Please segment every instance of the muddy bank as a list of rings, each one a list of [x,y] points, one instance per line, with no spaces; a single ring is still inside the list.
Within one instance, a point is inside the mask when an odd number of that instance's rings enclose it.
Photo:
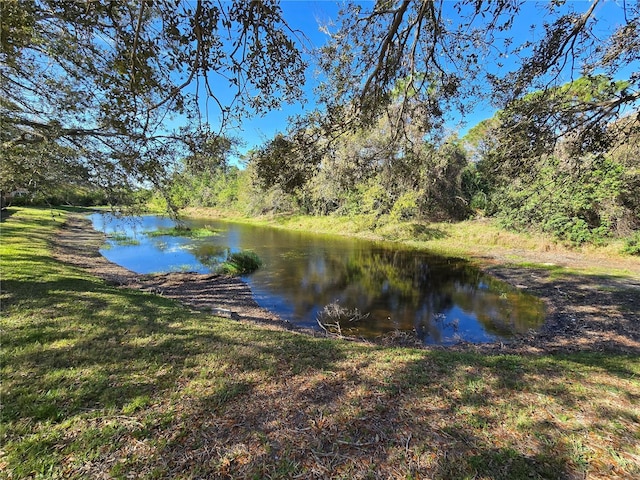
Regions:
[[[509,267],[500,263],[500,259],[484,258],[483,262],[485,271],[542,299],[547,307],[547,317],[544,325],[538,332],[531,332],[508,343],[483,344],[477,345],[465,343],[445,348],[491,352],[518,353],[568,352],[584,350],[640,354],[640,275],[633,278],[608,278],[583,275],[558,275],[544,269]],[[277,315],[258,306],[249,287],[241,279],[219,275],[206,275],[190,273],[175,273],[152,275],[140,275],[110,262],[98,252],[105,239],[102,233],[95,231],[86,217],[71,215],[54,240],[54,253],[59,260],[82,268],[112,284],[147,291],[175,299],[194,309],[212,312],[219,315],[291,329],[292,325],[281,320]],[[383,343],[415,344],[414,339],[405,334],[383,339]]]
[[[543,327],[538,331],[517,339],[510,349],[548,352],[602,351],[640,354],[640,281],[636,278],[621,278],[571,274],[558,275],[544,269],[505,267],[501,265],[486,267],[485,271],[542,299],[547,307],[547,316]]]

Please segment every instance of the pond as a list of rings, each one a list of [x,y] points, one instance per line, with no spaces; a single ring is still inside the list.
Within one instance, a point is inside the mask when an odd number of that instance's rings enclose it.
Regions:
[[[392,245],[356,239],[281,230],[272,228],[210,220],[188,219],[183,223],[200,234],[189,237],[157,234],[175,225],[171,219],[157,216],[117,219],[110,215],[94,214],[91,218],[96,229],[107,233],[108,239],[101,253],[111,261],[139,273],[154,273],[174,271],[213,272],[232,253],[247,250],[255,252],[263,262],[262,268],[243,278],[250,286],[258,303],[299,327],[321,328],[318,319],[324,326],[337,325],[343,334],[373,339],[398,332],[415,334],[425,344],[452,344],[462,340],[477,343],[508,340],[516,334],[539,328],[544,320],[544,307],[541,301],[487,275],[463,260],[444,257]]]

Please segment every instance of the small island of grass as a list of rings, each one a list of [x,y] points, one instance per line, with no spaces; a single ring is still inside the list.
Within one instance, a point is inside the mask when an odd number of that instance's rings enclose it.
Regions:
[[[141,243],[137,239],[130,236],[125,233],[121,232],[114,232],[107,235],[108,239],[117,245],[125,246],[126,245],[138,245]]]
[[[220,265],[219,270],[222,273],[232,275],[242,275],[254,272],[262,266],[262,262],[256,253],[251,251],[244,251],[240,252],[232,253],[227,257],[227,260]]]
[[[151,231],[143,232],[150,237],[171,236],[186,237],[191,238],[208,237],[218,235],[218,231],[210,227],[196,228],[191,228],[180,225],[168,228],[163,228]]]

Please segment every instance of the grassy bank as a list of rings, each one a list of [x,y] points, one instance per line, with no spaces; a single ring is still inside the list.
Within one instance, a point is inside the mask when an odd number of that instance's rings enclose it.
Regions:
[[[379,347],[316,338],[194,312],[160,296],[112,287],[84,272],[55,261],[49,243],[67,213],[15,208],[1,224],[0,258],[2,277],[2,348],[1,353],[2,399],[0,476],[7,478],[458,478],[630,478],[640,476],[640,359],[631,356],[593,353],[529,356],[499,355]]]

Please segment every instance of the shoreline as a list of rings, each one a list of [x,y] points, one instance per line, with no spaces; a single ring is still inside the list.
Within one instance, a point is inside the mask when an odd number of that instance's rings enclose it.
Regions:
[[[640,354],[640,309],[636,304],[640,294],[640,281],[627,278],[606,278],[574,273],[560,276],[542,268],[514,267],[501,264],[499,259],[474,259],[484,271],[497,278],[532,294],[544,301],[547,311],[545,323],[538,331],[519,336],[508,342],[474,344],[465,342],[449,346],[425,346],[404,335],[385,337],[375,344],[461,351],[522,354],[529,353],[567,353],[581,351],[592,351]],[[323,332],[300,328],[282,319],[276,314],[258,306],[248,285],[239,278],[213,274],[173,273],[153,275],[137,274],[109,261],[98,252],[104,241],[104,235],[94,229],[86,217],[71,213],[53,240],[53,252],[57,259],[84,269],[113,285],[149,292],[178,300],[188,307],[209,312],[213,315],[223,316],[316,336],[324,336]]]
[[[218,316],[225,316],[290,329],[294,327],[274,313],[260,307],[254,299],[250,287],[238,277],[215,274],[202,274],[187,272],[176,272],[160,274],[139,274],[113,263],[100,254],[99,250],[105,240],[104,234],[95,230],[85,216],[70,214],[53,241],[54,256],[61,261],[81,268],[115,286],[143,291],[178,300],[188,307],[202,311],[208,311]]]

